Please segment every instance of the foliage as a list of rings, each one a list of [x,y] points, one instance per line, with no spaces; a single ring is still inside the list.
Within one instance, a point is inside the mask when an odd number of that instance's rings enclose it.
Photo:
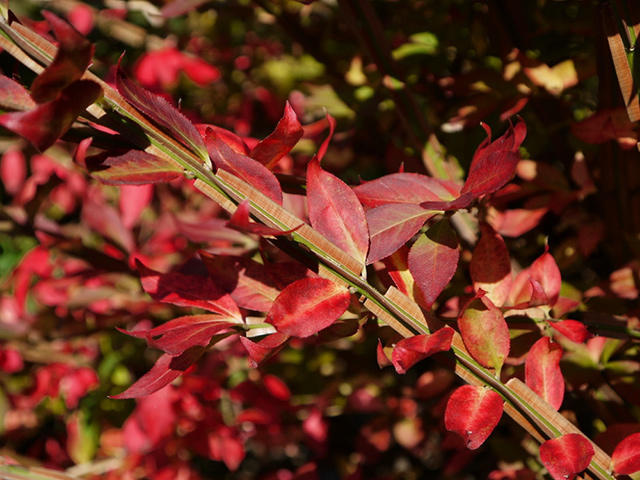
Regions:
[[[626,95],[619,62],[612,66],[605,33],[614,19],[640,25],[630,8],[608,8],[585,2],[372,2],[353,0],[302,2],[175,0],[165,3],[125,2],[115,11],[99,2],[53,1],[42,13],[37,0],[0,5],[2,160],[2,287],[0,299],[0,410],[3,414],[2,474],[10,478],[57,478],[50,468],[85,478],[260,478],[264,479],[474,477],[500,479],[589,476],[608,479],[640,470],[638,265],[637,129],[617,97]]]

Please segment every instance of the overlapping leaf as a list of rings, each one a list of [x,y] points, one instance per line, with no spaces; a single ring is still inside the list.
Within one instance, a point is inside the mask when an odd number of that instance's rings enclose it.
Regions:
[[[280,332],[291,336],[304,337],[310,336],[329,326],[343,314],[350,304],[350,294],[347,288],[324,278],[305,278],[294,282],[286,287],[276,299],[265,320],[272,324]]]
[[[364,265],[369,246],[369,234],[364,211],[362,206],[351,188],[335,176],[323,170],[317,157],[313,158],[307,168],[307,200],[311,225],[328,239]]]
[[[116,75],[116,85],[119,93],[132,105],[146,115],[153,121],[165,128],[177,139],[208,163],[207,149],[200,134],[192,123],[177,109],[165,99],[148,91],[129,78],[118,68]]]
[[[444,183],[431,177],[414,173],[403,172],[386,175],[353,188],[361,203],[368,209],[391,203],[399,203],[418,204],[428,201],[447,201],[453,199],[458,193],[457,189],[452,185]]]
[[[250,364],[254,369],[268,357],[276,353],[283,348],[286,341],[288,340],[289,336],[283,333],[277,332],[270,335],[258,342],[254,342],[245,337],[240,337],[240,340],[249,355],[249,360]]]
[[[31,96],[38,104],[54,100],[62,90],[81,78],[91,61],[93,54],[93,45],[82,35],[67,23],[49,11],[42,11],[43,15],[50,25],[58,42],[58,49],[55,57],[52,62],[34,81],[31,87]]]
[[[234,150],[212,129],[206,129],[205,134],[205,143],[211,160],[216,167],[227,171],[235,175],[251,185],[278,204],[282,205],[282,190],[278,181],[274,174],[265,167],[253,159]]]
[[[445,412],[445,426],[447,430],[455,432],[463,438],[468,449],[474,450],[480,447],[488,437],[499,422],[503,412],[503,399],[499,394],[488,388],[480,386],[464,385],[455,390],[448,400]]]
[[[272,236],[287,235],[296,230],[294,229],[284,231],[272,228],[262,224],[250,221],[249,213],[250,209],[249,200],[245,200],[239,204],[236,210],[228,221],[227,226],[236,230],[247,233],[251,233],[263,236]],[[303,222],[299,225],[302,226]]]
[[[0,75],[0,107],[13,110],[29,110],[36,107],[36,104],[31,97],[28,91],[23,86],[11,79],[3,75]]]
[[[409,269],[427,304],[432,305],[454,275],[458,265],[459,255],[457,236],[447,220],[443,220],[429,228],[426,233],[420,235],[409,251],[408,260]]]
[[[123,333],[139,338],[145,339],[150,347],[157,348],[170,355],[179,355],[188,349],[195,346],[206,347],[214,335],[229,331],[238,324],[237,320],[233,321],[219,315],[194,315],[180,317],[169,321],[157,327],[147,330],[136,330],[128,331],[120,329]]]
[[[228,318],[241,320],[241,314],[236,304],[230,296],[217,287],[210,277],[193,274],[186,274],[178,272],[171,272],[162,274],[146,267],[139,261],[135,261],[140,275],[143,288],[154,300],[185,307],[197,307],[218,313]]]
[[[272,169],[278,162],[284,156],[295,146],[302,136],[304,132],[302,127],[294,111],[289,102],[286,102],[285,109],[283,116],[272,133],[260,142],[251,150],[250,157],[264,165],[267,169]]]
[[[547,469],[554,480],[572,480],[579,473],[587,468],[594,454],[594,450],[589,440],[580,434],[574,433],[570,433],[557,438],[549,439],[540,446],[540,458],[543,464]]]
[[[564,396],[565,384],[560,368],[559,363],[563,353],[561,348],[557,343],[552,343],[548,337],[542,337],[532,346],[525,359],[525,380],[527,385],[535,392],[549,403],[556,411],[560,408]]]
[[[370,244],[367,260],[367,264],[373,263],[392,254],[414,236],[420,229],[426,220],[432,217],[436,212],[411,204],[386,204],[366,211],[366,220],[369,228]]]
[[[166,386],[181,375],[202,356],[205,348],[197,346],[189,349],[177,357],[167,354],[160,356],[150,371],[145,374],[132,385],[122,393],[109,397],[115,399],[120,399],[137,398],[145,396],[155,392]]]
[[[180,177],[182,173],[180,168],[166,159],[138,150],[130,150],[120,155],[90,157],[86,159],[87,166],[92,176],[107,184],[116,185],[139,185],[170,181]]]
[[[498,307],[502,306],[508,297],[512,282],[510,260],[508,251],[503,239],[489,225],[482,223],[481,228],[482,235],[474,250],[469,268],[472,281],[476,292],[481,289],[486,292],[486,296]]]
[[[0,116],[0,125],[29,140],[37,149],[44,151],[63,135],[67,132],[76,118],[90,105],[100,97],[102,90],[97,83],[87,80],[79,80],[64,89],[55,100],[40,105],[30,111],[6,113]]]
[[[451,346],[454,330],[449,327],[444,327],[431,334],[418,335],[403,339],[398,342],[393,350],[391,361],[398,373],[403,374],[412,366],[416,363],[436,353],[449,350]]]
[[[510,350],[510,339],[508,327],[501,311],[487,299],[483,298],[473,300],[467,305],[462,314],[458,319],[458,325],[465,345],[473,357],[483,366],[500,370]]]

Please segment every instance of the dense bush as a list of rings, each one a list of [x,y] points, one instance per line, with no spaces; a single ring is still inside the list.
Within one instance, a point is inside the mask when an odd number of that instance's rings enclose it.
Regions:
[[[228,0],[122,1],[26,0],[0,4],[1,179],[0,350],[1,473],[12,479],[63,478],[46,469],[64,470],[71,478],[152,479],[247,478],[277,479],[464,478],[615,478],[640,471],[639,292],[640,177],[635,36],[640,20],[633,2],[509,1]]]

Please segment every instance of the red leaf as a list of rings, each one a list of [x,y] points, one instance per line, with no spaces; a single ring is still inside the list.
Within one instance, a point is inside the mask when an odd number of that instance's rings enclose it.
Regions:
[[[353,188],[358,198],[366,208],[372,208],[391,203],[400,203],[419,204],[426,201],[442,201],[451,199],[459,193],[451,186],[446,186],[440,181],[431,177],[414,173],[394,173],[365,183]]]
[[[207,149],[210,157],[215,166],[231,173],[253,186],[265,195],[280,205],[282,204],[282,191],[279,182],[273,173],[256,161],[248,157],[233,150],[214,130],[207,128],[205,134],[205,140]]]
[[[412,366],[416,363],[436,353],[449,350],[451,346],[454,330],[449,327],[444,327],[431,334],[418,335],[400,340],[396,345],[392,353],[392,362],[398,374],[404,374]]]
[[[447,430],[455,432],[463,438],[468,449],[474,450],[481,446],[498,424],[503,412],[503,399],[499,394],[488,388],[480,386],[465,385],[455,390],[448,400],[445,412],[445,426]]]
[[[186,13],[192,10],[209,1],[210,0],[173,0],[163,6],[161,10],[161,13],[164,18],[172,18],[177,17]]]
[[[329,134],[322,143],[318,150],[317,155],[318,160],[321,161],[324,157],[328,148],[330,142],[333,136],[335,130],[336,122],[334,118],[327,112],[326,115],[326,120],[329,126]]]
[[[125,227],[131,229],[137,223],[141,213],[150,203],[153,197],[153,185],[124,185],[120,188],[119,205],[121,213],[122,221]]]
[[[510,350],[510,338],[507,324],[500,310],[491,304],[489,299],[473,299],[467,306],[458,320],[458,325],[465,345],[473,357],[484,366],[500,370]]]
[[[455,210],[464,209],[470,206],[473,202],[475,198],[471,191],[463,194],[455,199],[450,201],[432,201],[422,202],[421,205],[424,208],[435,210],[447,211],[451,211]]]
[[[263,236],[269,236],[288,235],[298,228],[284,231],[275,229],[261,224],[260,223],[250,222],[249,213],[250,208],[249,201],[245,199],[244,201],[239,204],[236,210],[229,220],[227,224],[228,227],[246,233],[251,233]],[[302,226],[304,222],[299,225]]]
[[[571,433],[560,437],[548,440],[540,446],[540,458],[543,464],[547,469],[554,480],[572,480],[580,472],[587,468],[594,454],[594,450],[590,441],[581,434]]]
[[[69,21],[77,31],[78,30],[82,35],[86,35],[93,29],[94,23],[94,13],[92,8],[82,3],[77,4],[68,12],[67,17]]]
[[[85,159],[92,176],[97,178],[106,184],[115,185],[139,185],[162,182],[168,182],[178,178],[182,175],[182,170],[176,165],[165,159],[137,150],[131,150],[121,155],[104,158],[104,156],[96,156]]]
[[[0,107],[13,110],[29,110],[35,108],[36,104],[32,99],[27,90],[23,86],[11,79],[3,75],[0,75]]]
[[[367,264],[373,263],[392,254],[414,236],[420,229],[426,220],[433,216],[436,212],[424,209],[418,205],[406,204],[387,204],[366,211],[366,220],[368,225],[370,237],[370,245],[367,260]]]
[[[139,338],[145,339],[150,347],[157,348],[170,355],[178,355],[190,348],[196,346],[206,347],[214,335],[228,331],[239,323],[230,321],[225,317],[218,315],[194,315],[176,318],[149,330],[139,330],[127,331],[118,329],[123,333]]]
[[[207,151],[202,138],[192,123],[177,109],[164,98],[151,93],[124,75],[118,66],[116,74],[116,84],[118,91],[126,100],[152,120],[165,128],[187,147],[208,163]]]
[[[294,111],[289,102],[286,102],[285,109],[283,116],[272,133],[256,145],[250,153],[250,157],[264,165],[267,168],[271,170],[283,156],[285,156],[295,146],[302,136],[304,132],[302,127]]]
[[[307,166],[307,200],[311,225],[331,241],[347,253],[364,264],[369,246],[369,235],[364,210],[354,192],[343,182],[335,176],[323,170],[317,157],[314,157]]]
[[[499,234],[508,237],[518,237],[531,230],[537,226],[549,209],[545,207],[533,209],[510,209],[502,211],[494,210],[490,211],[488,221]]]
[[[13,149],[8,149],[2,156],[0,168],[0,176],[6,192],[11,195],[15,195],[20,192],[27,176],[27,168],[25,159],[22,151]]]
[[[561,273],[553,257],[547,251],[544,254],[534,261],[528,270],[531,279],[539,283],[547,299],[547,305],[554,305],[558,298],[561,286]]]
[[[552,406],[556,411],[560,408],[564,396],[565,384],[560,368],[559,363],[563,353],[561,348],[557,343],[552,343],[548,337],[542,337],[532,346],[525,359],[525,376],[526,384],[535,392]]]
[[[266,318],[266,322],[272,324],[279,331],[288,335],[302,337],[310,336],[329,326],[342,315],[350,303],[350,294],[347,288],[323,278],[305,278],[294,282],[285,288],[276,299]]]
[[[113,399],[123,399],[143,397],[159,390],[170,383],[184,373],[193,364],[201,357],[205,350],[203,347],[193,347],[176,357],[166,354],[160,356],[150,371],[145,374],[126,390],[118,395],[109,397]]]
[[[0,125],[14,132],[30,141],[39,151],[44,151],[49,147],[69,129],[77,116],[83,113],[86,108],[98,99],[102,92],[101,87],[94,82],[87,80],[80,80],[75,82],[62,91],[57,99],[43,104],[32,110],[24,112],[16,112],[0,115]]]
[[[131,232],[123,223],[118,211],[110,205],[106,204],[104,200],[98,196],[92,196],[85,199],[82,208],[82,220],[90,227],[122,247],[126,252],[132,252],[135,248],[135,238]]]
[[[617,445],[612,455],[612,462],[614,471],[618,474],[626,475],[630,475],[640,470],[640,433],[636,433],[627,437]]]
[[[215,125],[207,124],[195,124],[196,128],[203,138],[203,140],[206,136],[207,130],[211,130],[235,152],[245,155],[249,155],[249,149],[244,140],[233,132]]]
[[[584,342],[590,335],[586,326],[581,322],[574,320],[568,320],[570,319],[550,323],[550,326],[557,332],[566,337],[570,340],[579,343]]]
[[[378,365],[380,369],[381,369],[392,364],[391,361],[384,350],[384,346],[379,338],[376,351],[376,356]]]
[[[269,356],[274,354],[282,348],[290,336],[277,332],[266,337],[259,342],[254,342],[245,337],[240,337],[240,341],[249,354],[249,362],[251,367],[255,368]]]
[[[454,275],[457,268],[459,258],[458,241],[455,232],[449,224],[448,220],[443,220],[430,227],[425,234],[420,235],[409,251],[408,260],[409,269],[427,304],[432,305]]]
[[[467,179],[460,194],[470,193],[476,197],[494,192],[506,184],[515,174],[516,166],[520,158],[517,151],[526,135],[526,126],[520,118],[515,127],[510,126],[503,136],[489,144],[491,133],[487,126],[488,138],[478,147],[472,161]]]
[[[218,313],[226,317],[241,321],[242,317],[238,308],[232,298],[217,287],[211,278],[198,275],[190,275],[177,272],[162,274],[146,267],[137,259],[136,264],[140,275],[143,288],[154,300],[186,307],[198,307]]]
[[[58,49],[55,57],[51,64],[35,79],[31,87],[31,96],[38,104],[54,100],[62,90],[81,78],[91,61],[93,54],[93,46],[88,40],[70,25],[52,13],[44,10],[42,14],[50,25],[58,41]]]
[[[502,306],[508,297],[512,283],[509,253],[502,237],[493,230],[489,225],[482,223],[481,228],[482,235],[473,252],[472,258],[469,266],[471,278],[476,292],[481,289],[486,292],[486,296],[498,307]]]

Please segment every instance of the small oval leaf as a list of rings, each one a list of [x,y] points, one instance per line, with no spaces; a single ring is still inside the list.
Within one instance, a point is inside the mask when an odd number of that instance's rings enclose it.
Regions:
[[[565,384],[560,368],[559,363],[563,353],[561,348],[557,343],[552,343],[548,337],[542,337],[533,345],[526,357],[525,364],[525,380],[527,385],[535,392],[552,406],[556,411],[560,408],[564,396]]]
[[[540,447],[540,458],[543,464],[547,469],[554,480],[572,480],[580,472],[587,468],[594,454],[594,450],[590,441],[580,434],[575,433],[571,433],[544,442]]]
[[[448,400],[445,412],[445,426],[447,430],[455,432],[463,438],[468,449],[473,450],[481,446],[491,433],[499,422],[503,412],[503,399],[499,394],[488,388],[480,386],[465,385],[455,390]]]
[[[343,314],[350,304],[350,295],[348,289],[327,279],[321,278],[304,278],[289,285],[278,295],[266,318],[266,322],[272,324],[278,331],[291,336],[304,337],[310,336],[329,326]]]

